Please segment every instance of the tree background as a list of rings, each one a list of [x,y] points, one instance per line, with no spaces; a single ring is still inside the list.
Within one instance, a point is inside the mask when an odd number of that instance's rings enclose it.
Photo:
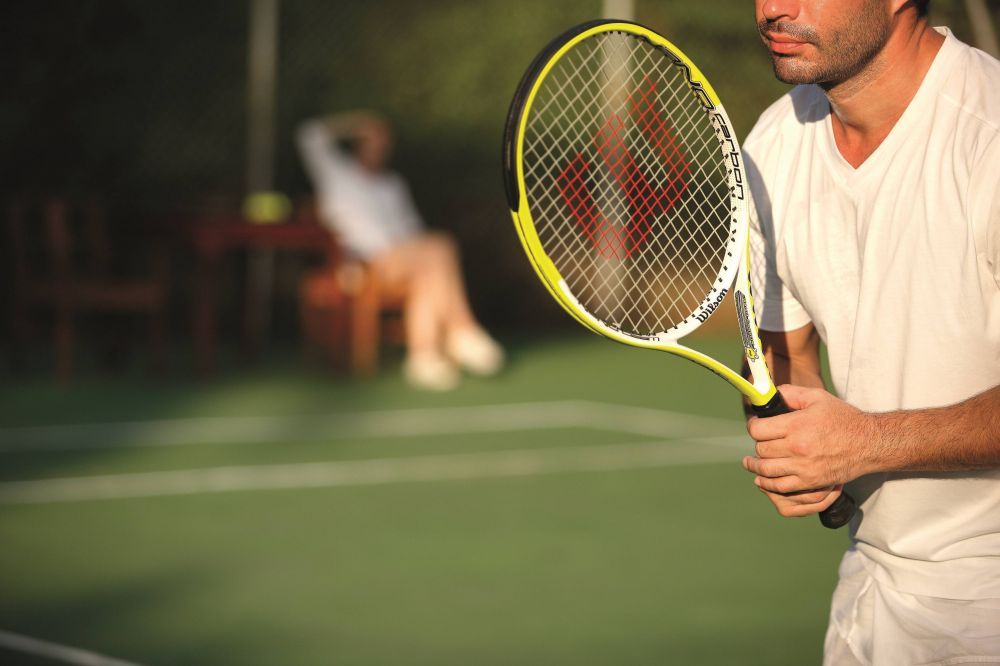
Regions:
[[[123,0],[45,0],[33,3],[7,3],[0,13],[4,34],[3,94],[0,98],[0,195],[7,199],[23,193],[98,193],[133,218],[238,206],[244,193],[248,3],[231,0],[142,3]],[[563,323],[557,308],[540,305],[547,296],[534,280],[511,231],[500,174],[500,141],[509,100],[526,65],[548,40],[571,25],[600,15],[600,0],[282,0],[278,72],[276,186],[294,199],[310,192],[292,143],[295,126],[306,117],[360,107],[378,109],[396,124],[399,142],[394,166],[409,179],[423,215],[431,226],[451,230],[463,245],[473,298],[489,322]],[[636,0],[636,19],[668,36],[697,62],[716,88],[742,136],[763,109],[786,89],[774,79],[754,27],[750,0]],[[934,0],[934,24],[949,24],[961,38],[971,39],[960,0]],[[279,281],[295,282],[298,265],[279,266]],[[278,303],[292,319],[292,304]]]

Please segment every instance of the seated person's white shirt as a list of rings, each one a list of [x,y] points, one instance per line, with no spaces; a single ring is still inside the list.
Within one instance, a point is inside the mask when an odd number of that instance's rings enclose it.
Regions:
[[[817,86],[798,86],[764,113],[745,143],[748,175],[755,204],[752,225],[754,287],[761,330],[790,331],[812,322],[828,347],[833,382],[840,397],[863,410],[876,412],[950,405],[1000,384],[1000,63],[948,35],[912,102],[880,147],[855,171],[840,155],[832,133],[828,100]],[[852,537],[875,578],[905,593],[956,599],[1000,598],[1000,469],[961,472],[874,474],[850,483],[848,489],[862,504]]]
[[[314,120],[304,123],[298,131],[297,140],[304,165],[317,193],[321,220],[335,232],[340,242],[350,254],[365,259],[373,259],[420,232],[424,226],[405,181],[397,174],[390,171],[374,174],[367,171],[353,157],[338,146],[336,140],[323,122]]]

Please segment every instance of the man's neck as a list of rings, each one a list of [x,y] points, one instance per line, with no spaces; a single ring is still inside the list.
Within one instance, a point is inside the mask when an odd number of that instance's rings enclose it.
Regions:
[[[944,40],[944,36],[930,28],[924,19],[904,21],[894,26],[893,33],[885,47],[863,70],[851,78],[825,89],[832,111],[831,121],[837,148],[847,162],[856,169],[873,153],[888,135],[914,97]]]

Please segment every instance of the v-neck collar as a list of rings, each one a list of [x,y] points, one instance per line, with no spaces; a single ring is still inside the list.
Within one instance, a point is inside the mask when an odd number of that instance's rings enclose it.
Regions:
[[[889,133],[870,155],[856,169],[847,161],[837,147],[832,125],[832,110],[825,93],[817,103],[826,107],[826,112],[821,121],[822,125],[821,135],[823,144],[822,149],[833,174],[845,182],[856,181],[865,177],[870,171],[880,169],[907,139],[914,125],[926,116],[926,110],[931,104],[933,97],[937,95],[951,61],[959,51],[957,41],[948,27],[934,28],[946,38],[912,99]]]

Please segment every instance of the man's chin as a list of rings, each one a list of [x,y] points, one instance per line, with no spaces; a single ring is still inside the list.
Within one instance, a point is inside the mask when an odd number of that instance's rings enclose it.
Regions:
[[[806,63],[801,62],[799,58],[793,58],[777,56],[772,56],[772,64],[775,77],[780,81],[784,83],[794,85],[816,83],[815,73],[811,67]]]

